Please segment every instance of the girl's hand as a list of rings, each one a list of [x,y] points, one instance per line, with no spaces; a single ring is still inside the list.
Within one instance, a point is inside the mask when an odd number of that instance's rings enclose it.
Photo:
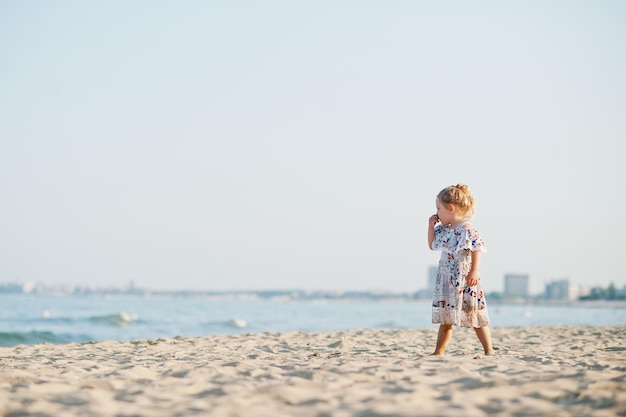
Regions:
[[[439,220],[439,218],[437,214],[433,215],[429,218],[429,227],[434,227]]]
[[[469,286],[474,286],[478,284],[480,278],[479,277],[477,273],[470,272],[467,276],[466,279],[466,285]]]

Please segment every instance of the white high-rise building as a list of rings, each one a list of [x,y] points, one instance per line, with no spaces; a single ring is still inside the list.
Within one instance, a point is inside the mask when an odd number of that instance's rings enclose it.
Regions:
[[[545,298],[548,300],[570,300],[574,298],[574,294],[573,289],[570,283],[569,279],[563,279],[559,280],[554,280],[546,285],[545,290]]]
[[[507,297],[516,297],[527,298],[528,296],[529,278],[528,274],[506,274],[504,277],[504,295]]]
[[[438,268],[437,266],[430,266],[428,270],[428,279],[427,292],[430,297],[433,294],[437,276]]]

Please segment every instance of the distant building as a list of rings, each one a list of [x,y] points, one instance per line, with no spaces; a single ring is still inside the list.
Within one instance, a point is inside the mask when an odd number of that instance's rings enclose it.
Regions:
[[[16,282],[12,282],[14,283],[0,283],[0,293],[13,294],[24,293],[24,284]]]
[[[529,278],[528,274],[506,274],[504,277],[504,297],[515,297],[528,298]]]
[[[545,290],[545,300],[573,300],[573,294],[572,287],[570,283],[569,279],[562,279],[560,280],[554,280],[546,285]]]
[[[0,283],[0,293],[17,294],[28,294],[33,292],[36,288],[36,284],[32,282],[23,283],[18,281],[14,282],[8,283]]]
[[[428,278],[427,293],[429,294],[429,298],[433,294],[437,276],[438,268],[437,266],[430,266],[428,270]]]
[[[578,296],[581,297],[586,297],[590,295],[591,293],[591,287],[587,286],[587,285],[585,286],[579,285],[578,290]]]

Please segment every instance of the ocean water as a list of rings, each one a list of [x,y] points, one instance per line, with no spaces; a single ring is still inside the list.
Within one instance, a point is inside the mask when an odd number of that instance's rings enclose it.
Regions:
[[[432,328],[429,301],[274,301],[254,299],[225,299],[123,296],[70,296],[0,295],[0,346],[11,346],[19,344],[84,342],[110,340],[122,341],[163,337],[216,335],[246,333],[308,331],[330,331],[366,328]],[[579,304],[569,306],[493,304],[489,306],[492,327],[541,325],[626,325],[626,308],[622,304],[591,306]]]

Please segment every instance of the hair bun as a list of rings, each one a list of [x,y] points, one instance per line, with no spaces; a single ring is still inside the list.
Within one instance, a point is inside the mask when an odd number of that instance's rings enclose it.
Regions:
[[[440,191],[437,197],[443,204],[453,204],[457,206],[467,219],[473,216],[475,209],[475,203],[472,195],[471,194],[469,186],[461,183],[456,183],[458,184],[449,186]]]

